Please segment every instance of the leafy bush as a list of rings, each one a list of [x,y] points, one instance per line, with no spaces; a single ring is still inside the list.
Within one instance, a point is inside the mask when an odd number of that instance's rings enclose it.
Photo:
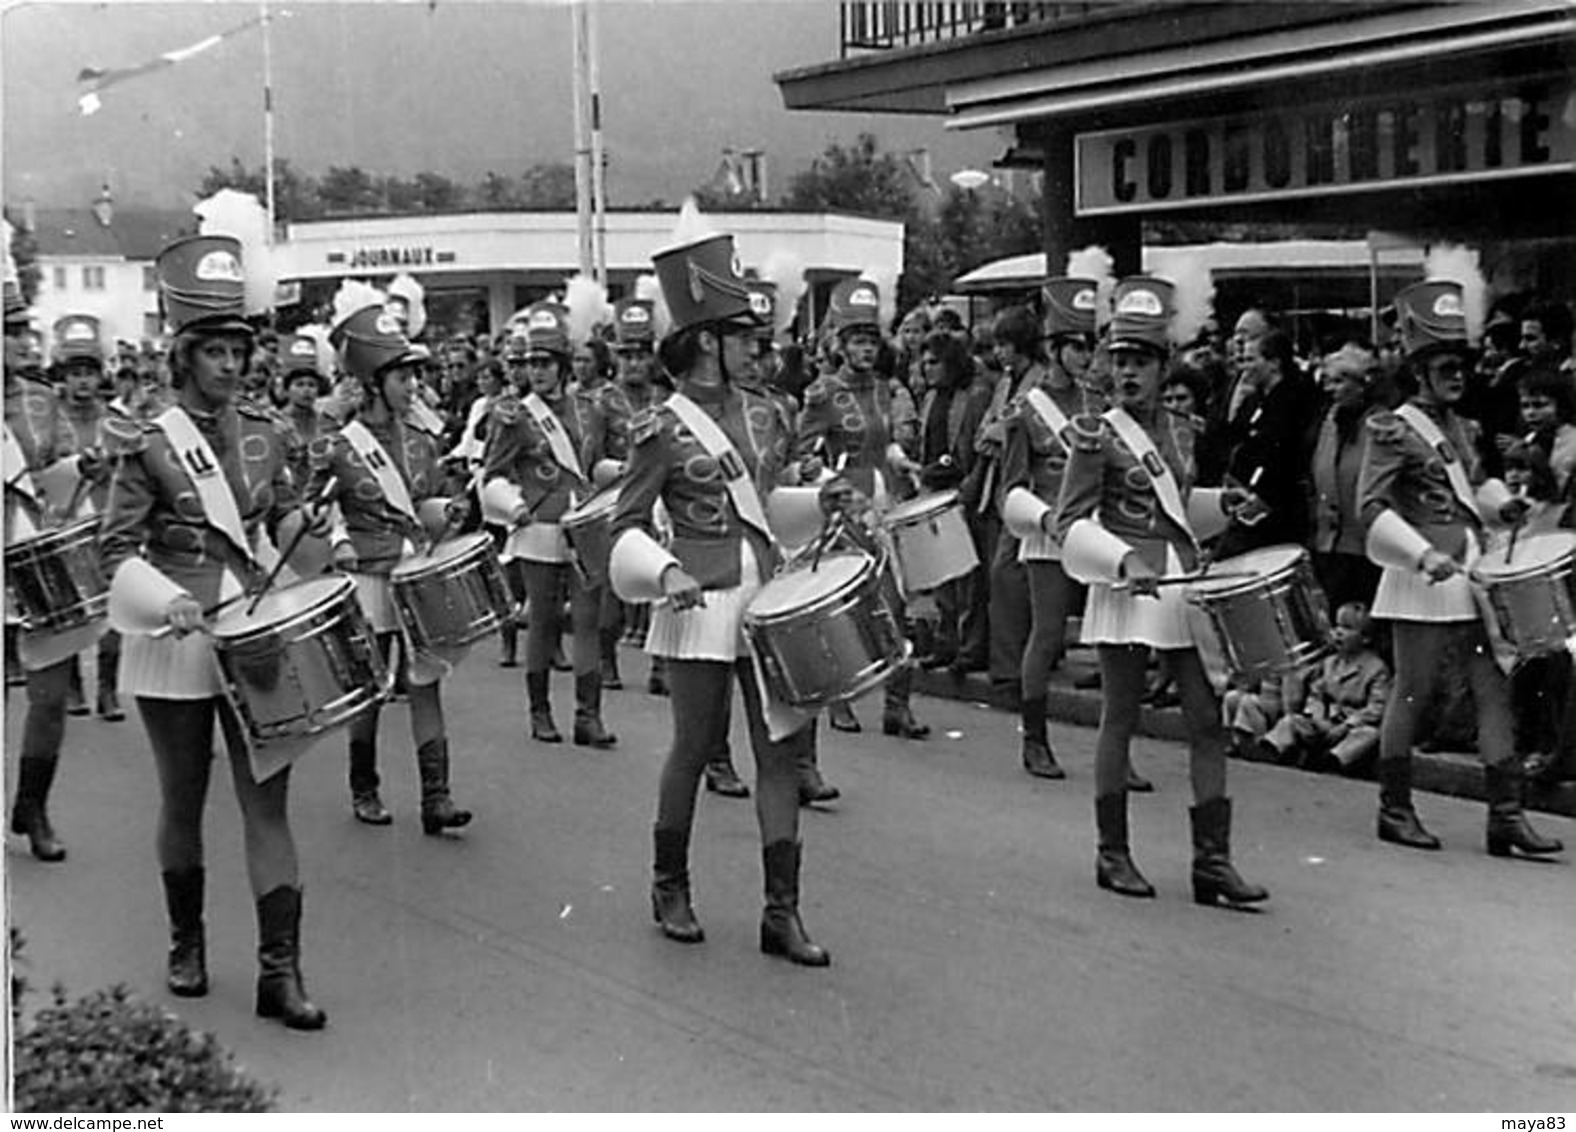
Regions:
[[[18,1112],[262,1112],[271,1110],[277,1090],[256,1082],[240,1069],[212,1035],[193,1030],[169,1011],[135,998],[120,984],[69,1002],[63,986],[53,989],[53,1005],[40,1010],[26,1027],[14,1021],[14,1099]],[[12,1019],[20,1019],[20,998],[25,986],[15,974],[15,960],[22,943],[13,928],[11,945],[13,954]]]

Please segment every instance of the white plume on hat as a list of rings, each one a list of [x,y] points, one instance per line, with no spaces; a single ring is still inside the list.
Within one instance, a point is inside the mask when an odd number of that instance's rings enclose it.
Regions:
[[[1069,277],[1093,279],[1096,283],[1096,326],[1103,326],[1109,321],[1111,314],[1111,301],[1117,280],[1114,273],[1114,258],[1104,246],[1091,245],[1068,255],[1065,274]]]
[[[897,273],[884,269],[868,269],[860,273],[860,278],[875,285],[878,293],[878,315],[881,333],[884,337],[895,319],[897,302]]]
[[[330,339],[330,329],[322,324],[313,323],[299,326],[294,333],[311,339],[315,347],[316,360],[319,372],[325,376],[333,374],[335,369],[336,353]]]
[[[667,336],[671,329],[672,322],[670,313],[665,301],[658,276],[652,274],[642,274],[637,278],[634,288],[634,298],[652,302],[652,320],[654,336],[659,340]]]
[[[717,234],[700,211],[696,198],[692,195],[686,197],[680,209],[672,234],[670,246],[675,247],[682,246]]]
[[[590,340],[596,327],[610,322],[614,314],[608,300],[606,288],[592,278],[581,274],[576,274],[566,282],[564,303],[568,312],[568,328],[571,342],[577,346]]]
[[[1173,257],[1168,261],[1166,275],[1175,287],[1176,312],[1170,323],[1168,335],[1174,345],[1184,345],[1192,343],[1214,315],[1213,303],[1215,287],[1208,261],[1201,255],[1187,254]]]
[[[425,327],[427,319],[424,303],[424,289],[414,277],[406,272],[395,276],[388,286],[388,296],[402,298],[406,302],[409,311],[408,318],[409,322],[407,335],[412,341],[421,335]]]
[[[335,329],[357,312],[369,306],[386,307],[386,295],[381,291],[360,279],[345,279],[341,284],[333,299],[333,311],[330,326]]]
[[[257,314],[272,311],[278,279],[278,269],[273,256],[267,212],[254,195],[225,188],[198,202],[193,208],[199,218],[199,233],[205,235],[227,235],[239,240],[244,278],[244,299],[247,314]]]
[[[1430,248],[1425,258],[1425,279],[1452,281],[1462,286],[1462,300],[1468,340],[1473,343],[1480,342],[1484,328],[1487,294],[1486,282],[1480,270],[1478,251],[1464,246],[1451,244],[1440,244]]]
[[[759,271],[760,278],[776,286],[776,306],[773,332],[780,334],[786,331],[794,320],[799,302],[807,288],[802,257],[791,250],[777,247],[766,258]]]

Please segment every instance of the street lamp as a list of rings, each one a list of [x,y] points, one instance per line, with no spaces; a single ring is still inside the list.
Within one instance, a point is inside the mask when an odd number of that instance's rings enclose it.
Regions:
[[[989,173],[975,169],[964,169],[954,173],[949,177],[949,181],[955,186],[966,191],[971,191],[979,188],[990,182],[992,178]]]

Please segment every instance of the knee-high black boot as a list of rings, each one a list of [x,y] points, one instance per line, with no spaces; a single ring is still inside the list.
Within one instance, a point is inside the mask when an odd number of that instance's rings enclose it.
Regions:
[[[65,846],[58,840],[47,813],[47,800],[56,770],[58,760],[54,758],[24,758],[18,761],[18,781],[10,822],[11,832],[28,838],[31,852],[38,860],[52,863],[63,861],[67,855]]]
[[[682,829],[668,829],[653,826],[654,858],[652,901],[653,918],[667,937],[682,943],[699,943],[704,941],[704,932],[694,915],[691,899],[688,860],[689,831]]]
[[[600,676],[602,688],[606,690],[621,690],[623,686],[618,666],[618,646],[620,634],[617,630],[604,630],[599,633],[600,653]]]
[[[499,666],[505,668],[513,668],[518,667],[518,647],[519,627],[512,614],[505,618],[500,626],[500,641],[501,649]]]
[[[202,867],[180,870],[165,870],[162,874],[171,939],[168,961],[167,985],[172,994],[182,997],[200,997],[207,994],[209,984],[205,961],[204,899],[205,872]]]
[[[97,657],[97,713],[105,721],[113,722],[125,720],[125,714],[118,701],[117,689],[118,669],[121,650],[121,638],[118,632],[110,630],[100,639]]]
[[[70,661],[70,673],[66,701],[66,713],[71,716],[85,716],[90,714],[90,707],[86,703],[80,656],[73,656]]]
[[[445,829],[456,829],[469,825],[473,816],[470,811],[457,808],[452,801],[449,786],[449,761],[447,739],[433,739],[422,744],[416,751],[421,791],[421,821],[424,834],[431,836],[441,835]]]
[[[829,952],[809,939],[799,914],[799,880],[802,846],[796,841],[778,840],[764,847],[765,905],[760,930],[760,949],[766,955],[783,955],[798,965],[822,967],[830,964]]]
[[[381,799],[379,792],[380,779],[377,770],[377,756],[375,740],[351,738],[349,744],[349,783],[352,799],[353,814],[358,821],[370,825],[385,826],[392,823],[392,816]]]
[[[536,672],[527,672],[525,680],[528,696],[532,739],[549,743],[562,743],[562,736],[558,731],[552,717],[549,691],[550,671]]]
[[[1032,776],[1050,779],[1064,779],[1066,774],[1056,761],[1049,745],[1046,721],[1047,703],[1045,696],[1023,698],[1021,709],[1021,718],[1023,733],[1021,758],[1024,769]]]
[[[255,1013],[261,1017],[281,1019],[287,1028],[302,1030],[319,1030],[326,1024],[326,1014],[308,1000],[300,968],[300,926],[302,910],[302,890],[298,887],[281,885],[257,900],[259,976],[257,981]]]
[[[1137,869],[1129,851],[1127,812],[1127,793],[1123,792],[1096,797],[1098,841],[1097,864],[1097,883],[1099,887],[1127,896],[1153,899],[1156,891]]]
[[[750,798],[750,788],[739,776],[732,762],[730,747],[724,735],[721,750],[704,766],[703,777],[706,791],[730,798]]]
[[[1422,826],[1413,808],[1411,797],[1412,767],[1410,754],[1400,758],[1380,759],[1377,772],[1381,788],[1377,827],[1377,834],[1380,840],[1422,850],[1439,850],[1442,842]]]
[[[905,665],[899,667],[888,680],[885,686],[883,721],[883,734],[910,739],[924,739],[930,734],[930,728],[916,720],[910,708],[910,696],[913,674],[912,669]]]
[[[1250,904],[1268,899],[1269,893],[1261,886],[1249,884],[1238,874],[1230,859],[1231,804],[1229,799],[1220,796],[1190,808],[1193,847],[1194,851],[1191,876],[1195,903],[1213,905],[1220,899],[1232,904]]]
[[[1523,808],[1523,769],[1518,757],[1496,766],[1485,766],[1485,772],[1489,809],[1486,830],[1486,848],[1490,855],[1501,857],[1514,856],[1518,853],[1534,857],[1556,854],[1564,849],[1562,841],[1539,834],[1526,819]]]
[[[800,806],[840,799],[840,790],[824,781],[818,766],[818,741],[817,724],[811,723],[794,736],[796,764],[798,779],[798,795]]]
[[[616,736],[605,729],[601,715],[601,676],[598,670],[575,675],[576,708],[572,741],[577,745],[606,749],[616,745]]]

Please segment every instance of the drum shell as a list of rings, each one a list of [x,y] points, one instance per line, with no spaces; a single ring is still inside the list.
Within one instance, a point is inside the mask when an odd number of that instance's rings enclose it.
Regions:
[[[957,493],[948,491],[913,501],[896,517],[889,516],[885,522],[904,589],[908,593],[924,592],[969,574],[980,564],[961,504],[957,503]],[[931,506],[921,507],[929,499]]]
[[[107,615],[109,584],[101,569],[97,541],[100,518],[94,517],[60,528],[44,531],[8,546],[5,551],[6,581],[26,630],[35,633],[55,633],[91,624]]]
[[[576,567],[588,584],[594,587],[605,584],[612,545],[612,520],[617,498],[617,491],[604,491],[590,500],[585,506],[567,512],[560,521]]]
[[[1479,573],[1474,579],[1481,587],[1501,635],[1521,660],[1565,651],[1576,632],[1576,576],[1573,572],[1576,556],[1566,554],[1537,568],[1516,574]]]
[[[435,551],[462,541],[473,545],[451,558],[401,564],[391,573],[391,589],[395,610],[413,645],[434,652],[461,648],[495,632],[511,614],[514,602],[490,538],[477,533],[440,545]]]
[[[792,610],[763,615],[746,608],[742,625],[769,689],[776,698],[792,706],[813,709],[856,697],[884,681],[904,658],[907,647],[890,596],[882,591],[883,565],[867,557],[867,566],[850,582]]]
[[[1205,614],[1233,674],[1246,681],[1277,676],[1318,661],[1332,649],[1327,601],[1315,581],[1306,551],[1300,551],[1290,564],[1228,589],[1204,590],[1190,589],[1186,597]],[[1221,573],[1233,572],[1231,559],[1214,564]]]
[[[213,645],[224,693],[234,706],[250,738],[259,742],[316,735],[347,722],[390,695],[394,675],[380,652],[374,633],[356,597],[354,584],[346,579],[321,600],[286,617],[229,631],[222,617],[213,632]]]

